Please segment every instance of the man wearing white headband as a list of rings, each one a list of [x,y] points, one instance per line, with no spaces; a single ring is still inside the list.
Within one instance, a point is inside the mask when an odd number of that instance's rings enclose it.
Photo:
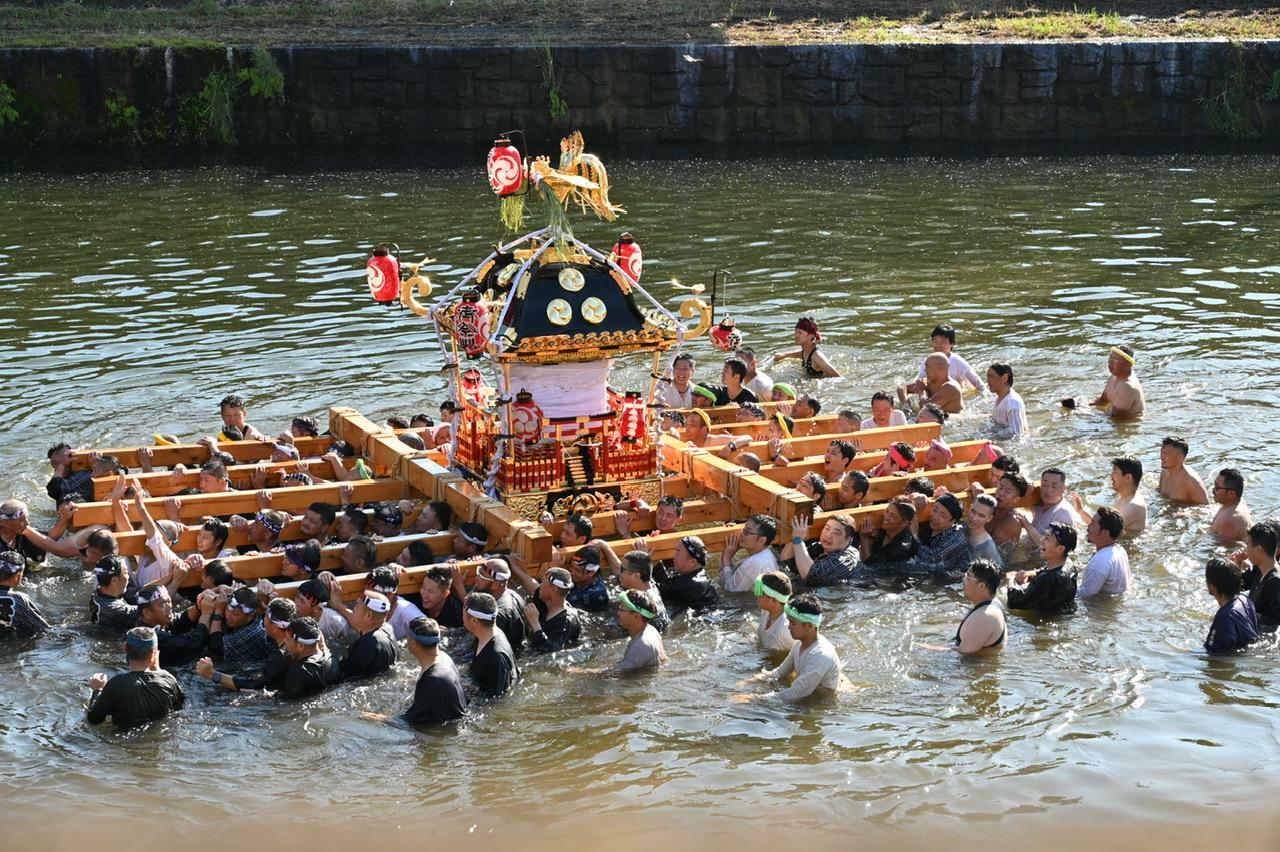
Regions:
[[[172,600],[165,586],[148,586],[139,591],[137,598],[140,625],[154,628],[158,644],[160,665],[168,669],[183,666],[198,659],[205,651],[214,617],[221,621],[225,602],[215,590],[208,590],[198,595],[196,607],[198,615],[196,621],[186,616],[179,620],[174,619]]]
[[[519,654],[525,643],[526,625],[523,613],[525,601],[514,589],[508,588],[512,572],[506,560],[501,557],[493,557],[477,568],[474,591],[486,593],[494,597],[497,605],[496,626],[506,637],[514,654]]]
[[[281,687],[291,659],[284,647],[290,622],[298,616],[295,602],[287,598],[276,598],[270,601],[263,621],[264,631],[272,645],[260,671],[250,675],[229,675],[216,671],[212,657],[201,658],[196,665],[197,674],[230,691],[277,689]]]
[[[397,654],[396,643],[390,632],[381,629],[390,613],[391,605],[387,597],[379,592],[365,591],[357,604],[351,623],[361,635],[350,646],[340,666],[344,679],[355,679],[375,676],[388,670],[395,661]]]
[[[385,596],[392,606],[385,623],[397,641],[404,641],[408,635],[410,622],[424,615],[423,611],[413,603],[398,595],[399,579],[402,566],[391,564],[375,568],[368,573],[365,590],[379,593]],[[354,628],[354,611],[348,608],[338,595],[331,595],[330,606],[349,620]]]
[[[316,695],[341,680],[341,671],[326,646],[318,623],[311,617],[298,617],[290,622],[285,639],[285,649],[291,659],[284,679],[281,693],[285,698],[298,699]]]
[[[470,669],[472,681],[483,694],[493,697],[502,695],[508,692],[520,674],[513,651],[504,633],[496,628],[497,602],[491,595],[483,592],[473,592],[466,596],[464,614],[464,628],[476,638],[477,648]]]
[[[577,610],[567,603],[566,596],[573,588],[572,578],[566,569],[554,567],[547,570],[533,594],[533,598],[525,607],[525,616],[529,626],[529,639],[531,646],[539,652],[547,653],[578,644],[581,632],[581,624]]]
[[[264,663],[275,646],[268,636],[262,619],[258,614],[258,601],[253,589],[242,587],[235,590],[227,599],[222,620],[215,618],[211,625],[209,643],[210,656],[230,666],[258,666]]]
[[[464,715],[468,700],[455,664],[449,655],[439,648],[441,633],[439,625],[430,617],[420,616],[409,623],[407,647],[421,667],[421,674],[416,684],[412,704],[400,717],[410,725],[437,724],[456,720]]]
[[[585,612],[603,612],[609,608],[609,600],[608,591],[600,574],[601,553],[596,546],[590,545],[580,548],[568,561],[566,566],[572,579],[574,587],[567,596],[567,600],[570,605]]]
[[[93,568],[97,586],[90,600],[90,613],[92,622],[106,627],[127,630],[137,625],[138,619],[138,607],[125,601],[124,597],[130,582],[130,573],[126,562],[115,556],[105,556]]]
[[[25,561],[35,564],[42,564],[46,558],[46,548],[40,545],[39,540],[48,538],[30,526],[27,505],[21,501],[12,499],[0,503],[0,552],[16,552],[22,555]]]
[[[50,626],[34,602],[24,593],[17,590],[23,578],[27,560],[18,551],[6,550],[0,553],[0,638],[16,636],[25,637],[34,636]]]
[[[834,691],[840,688],[842,679],[840,659],[832,643],[818,632],[824,615],[821,602],[814,595],[806,594],[793,598],[785,605],[784,612],[788,620],[790,633],[795,642],[783,663],[775,669],[764,671],[755,676],[754,680],[779,681],[792,674],[796,677],[789,686],[767,694],[789,702],[796,702],[812,694],[820,688]],[[733,698],[739,703],[752,699],[752,695],[740,695]]]
[[[102,724],[109,716],[118,729],[156,720],[182,708],[186,698],[174,675],[160,668],[158,643],[155,631],[149,627],[134,627],[125,634],[125,654],[129,671],[113,676],[108,681],[107,675],[98,672],[89,679],[89,685],[93,692],[88,709],[87,719],[92,724]]]
[[[1107,368],[1110,375],[1101,394],[1090,403],[1094,406],[1108,407],[1112,417],[1119,419],[1131,419],[1141,417],[1145,409],[1145,394],[1137,377],[1134,373],[1135,355],[1133,348],[1127,345],[1111,346],[1108,357]]]

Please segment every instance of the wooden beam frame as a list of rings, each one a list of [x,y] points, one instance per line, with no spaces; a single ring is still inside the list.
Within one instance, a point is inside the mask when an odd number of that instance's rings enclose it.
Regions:
[[[150,447],[153,467],[172,467],[178,464],[191,465],[201,465],[210,460],[210,450],[203,444],[181,444]],[[73,451],[71,466],[72,470],[90,470],[93,455],[110,455],[116,457],[126,468],[140,468],[137,446]],[[272,454],[273,441],[244,440],[218,443],[219,451],[228,453],[239,462],[250,463],[269,459]],[[329,451],[333,440],[328,437],[295,439],[294,445],[303,458],[318,457]]]

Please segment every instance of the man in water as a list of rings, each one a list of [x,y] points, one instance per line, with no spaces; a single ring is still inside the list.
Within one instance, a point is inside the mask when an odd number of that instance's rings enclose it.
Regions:
[[[930,402],[949,414],[959,413],[963,408],[963,398],[960,384],[949,376],[949,365],[946,355],[936,352],[927,357],[924,364],[925,375],[916,381],[898,388],[898,399],[905,404],[908,394],[920,394],[922,404]]]
[[[1031,486],[1019,473],[1006,473],[995,486],[994,495],[997,504],[993,519],[987,528],[997,547],[1007,554],[1010,549],[1015,546],[1021,537],[1024,524],[1017,504],[1026,496]],[[975,498],[986,491],[974,482],[970,487],[970,493]]]
[[[1004,609],[996,597],[1002,575],[995,565],[987,561],[977,560],[970,565],[963,578],[963,594],[972,606],[962,619],[950,646],[923,646],[932,650],[950,650],[966,656],[989,650],[1002,648],[1006,639],[1006,619]]]
[[[934,328],[931,334],[931,342],[933,353],[945,356],[948,362],[948,376],[960,385],[968,384],[981,393],[985,393],[986,388],[982,379],[963,357],[953,350],[956,340],[956,332],[950,324],[940,324]],[[927,376],[927,357],[919,369],[918,378],[923,380]]]
[[[483,592],[473,592],[466,596],[463,620],[465,629],[475,637],[477,644],[470,671],[472,681],[485,696],[499,697],[509,691],[519,675],[514,653],[504,633],[496,627],[497,601],[490,595]]]
[[[223,621],[213,620],[208,645],[211,657],[231,666],[262,665],[276,646],[265,630],[263,619],[257,614],[258,601],[253,589],[242,587],[233,591],[227,599]]]
[[[1212,521],[1210,530],[1226,541],[1237,541],[1243,539],[1248,529],[1252,525],[1250,510],[1243,499],[1244,481],[1242,474],[1235,468],[1226,468],[1218,472],[1213,485],[1213,497],[1220,507]]]
[[[518,654],[523,648],[526,636],[526,625],[523,613],[525,601],[509,584],[512,573],[508,561],[502,557],[494,557],[477,567],[474,591],[486,593],[494,597],[497,606],[495,625],[505,636],[514,654]]]
[[[739,438],[726,432],[711,434],[711,418],[703,410],[696,408],[689,413],[681,436],[683,440],[696,447],[714,450],[725,448],[732,444],[734,447],[746,445],[749,441],[747,437]]]
[[[788,702],[797,702],[815,693],[819,688],[832,692],[839,690],[842,681],[841,664],[837,651],[829,640],[819,632],[823,617],[823,606],[817,597],[806,593],[791,599],[784,609],[791,636],[795,641],[783,662],[777,668],[758,673],[753,680],[762,681],[779,681],[794,673],[795,679],[790,685],[759,697],[776,697]],[[738,704],[752,699],[752,695],[739,695],[732,698]]]
[[[730,534],[726,539],[721,557],[720,580],[726,592],[737,593],[750,591],[754,586],[756,577],[766,572],[778,570],[778,562],[770,546],[777,533],[778,525],[775,519],[765,514],[756,514],[749,517],[744,524],[740,533]],[[740,549],[747,555],[735,563],[734,558]]]
[[[603,612],[609,608],[609,597],[607,588],[600,574],[601,562],[601,553],[599,547],[588,545],[581,548],[568,559],[566,566],[574,583],[574,587],[567,596],[568,603],[577,609],[586,612]],[[557,557],[553,554],[553,563]]]
[[[1068,561],[1077,544],[1077,533],[1072,525],[1054,521],[1040,538],[1039,545],[1046,566],[1040,570],[1011,572],[1008,576],[1009,586],[1007,598],[1009,608],[1034,611],[1042,614],[1053,615],[1074,609],[1077,590],[1077,573]]]
[[[540,584],[535,584],[530,590],[533,598],[525,605],[525,616],[529,626],[529,641],[532,648],[543,653],[550,653],[578,644],[581,633],[581,623],[577,611],[567,603],[566,596],[573,588],[572,578],[565,568],[552,567],[546,571]]]
[[[794,358],[801,360],[805,376],[809,378],[840,377],[839,373],[830,363],[823,353],[818,350],[818,344],[821,340],[821,334],[817,322],[811,317],[801,317],[797,322],[795,328],[795,342],[799,348],[776,354],[773,358],[774,363],[785,359]]]
[[[1158,490],[1161,495],[1173,502],[1190,505],[1206,505],[1209,501],[1208,492],[1200,476],[1185,463],[1189,450],[1189,445],[1184,439],[1174,436],[1164,437],[1160,451],[1161,471]]]
[[[833,585],[848,581],[852,578],[860,563],[858,550],[859,536],[851,516],[838,513],[827,518],[817,540],[812,547],[805,540],[810,524],[808,519],[797,517],[793,523],[791,542],[783,547],[781,554],[783,560],[794,559],[796,570],[801,580],[810,587]]]
[[[789,577],[781,571],[772,571],[757,577],[753,590],[760,613],[757,628],[757,637],[761,645],[768,651],[789,651],[795,641],[792,637],[784,610],[792,595],[793,589]]]
[[[29,526],[28,507],[22,501],[11,499],[0,503],[0,551],[16,552],[22,555],[25,561],[36,565],[44,563],[46,558],[46,547],[54,543],[52,539]]]
[[[1133,536],[1145,529],[1147,518],[1147,506],[1145,496],[1139,490],[1143,469],[1141,462],[1135,458],[1126,456],[1113,459],[1110,480],[1117,497],[1112,505],[1125,520],[1125,531]],[[1083,520],[1087,524],[1092,517],[1084,507],[1080,494],[1073,492],[1070,499]]]
[[[289,665],[290,658],[284,647],[289,624],[298,615],[294,601],[286,598],[275,598],[270,601],[263,622],[265,633],[271,644],[270,652],[259,671],[250,675],[230,675],[216,671],[212,657],[204,657],[197,661],[196,672],[199,676],[207,678],[224,689],[232,691],[279,689]]]
[[[628,633],[629,639],[622,659],[612,668],[612,673],[623,674],[659,667],[668,661],[660,633],[651,623],[657,614],[649,597],[637,590],[623,590],[618,598],[619,606],[617,612],[618,624]]]
[[[1009,364],[997,363],[987,369],[987,386],[997,397],[992,413],[992,418],[997,436],[1003,440],[1027,434],[1029,430],[1026,418],[1025,405],[1019,393],[1013,389],[1014,379],[1014,370]]]
[[[870,481],[865,472],[854,470],[842,476],[838,489],[828,489],[823,508],[830,511],[839,510],[845,510],[862,505],[870,487]]]
[[[871,417],[864,419],[860,425],[862,430],[902,426],[907,424],[906,413],[894,407],[892,398],[887,392],[879,391],[874,393],[871,399]]]
[[[737,358],[728,358],[723,365],[721,379],[724,384],[719,386],[713,385],[707,386],[715,395],[715,405],[720,406],[732,404],[755,403],[759,401],[758,397],[750,390],[745,385],[748,372],[746,363]]]
[[[247,406],[245,401],[240,395],[232,394],[223,398],[219,405],[223,428],[217,439],[225,441],[246,439],[268,440],[266,436],[247,422]]]
[[[366,591],[357,605],[351,622],[360,635],[350,646],[339,667],[344,679],[355,679],[371,677],[386,672],[395,661],[397,656],[395,639],[389,630],[382,629],[391,608],[389,600],[379,592]]]
[[[283,682],[281,693],[287,699],[300,699],[317,695],[341,680],[341,669],[325,645],[319,624],[311,617],[299,617],[291,620],[285,639],[285,649],[291,658]]]
[[[439,648],[441,633],[439,625],[430,617],[420,616],[409,623],[407,645],[410,653],[420,665],[421,673],[416,684],[412,703],[400,717],[410,725],[437,724],[456,720],[464,715],[468,700],[456,667],[451,657]]]
[[[1040,503],[1034,507],[1030,520],[1019,514],[1019,519],[1024,522],[1023,527],[1038,546],[1040,537],[1047,533],[1050,527],[1057,522],[1071,527],[1076,523],[1076,518],[1064,500],[1066,484],[1066,473],[1059,468],[1051,467],[1043,471],[1040,480]]]
[[[1273,629],[1280,625],[1280,574],[1276,572],[1277,551],[1280,546],[1280,522],[1269,520],[1252,525],[1248,530],[1247,547],[1231,555],[1232,561],[1242,569],[1242,584],[1254,605],[1261,628]]]
[[[1109,407],[1111,416],[1118,419],[1131,419],[1141,417],[1145,409],[1145,396],[1139,380],[1133,371],[1135,360],[1134,349],[1126,344],[1110,348],[1107,366],[1110,375],[1100,396],[1091,402],[1092,406]]]
[[[1124,530],[1124,520],[1118,511],[1105,505],[1090,520],[1087,530],[1087,538],[1097,551],[1087,564],[1082,574],[1076,596],[1082,599],[1089,599],[1101,594],[1116,596],[1123,595],[1131,583],[1131,575],[1128,557],[1124,549],[1116,543]]]
[[[746,363],[748,372],[744,384],[761,401],[771,399],[773,380],[766,374],[759,371],[756,354],[752,347],[740,347],[735,353],[735,357]]]
[[[23,579],[27,561],[21,553],[11,550],[0,551],[0,639],[15,637],[28,638],[43,632],[49,625],[36,604],[24,592],[17,590]]]
[[[949,445],[939,438],[931,439],[923,455],[922,462],[922,470],[930,471],[946,469],[950,467],[954,454]]]
[[[1242,580],[1239,566],[1222,558],[1211,558],[1206,565],[1205,576],[1207,590],[1219,605],[1204,644],[1205,650],[1211,653],[1229,653],[1242,650],[1258,639],[1259,623],[1255,608],[1249,596],[1242,592]]]
[[[137,598],[140,625],[155,628],[159,651],[159,664],[168,669],[179,667],[196,660],[205,652],[212,623],[216,620],[220,623],[224,620],[225,600],[216,590],[207,590],[198,596],[196,606],[198,621],[184,614],[183,618],[175,620],[171,598],[165,586],[148,586],[139,591]]]
[[[689,409],[694,408],[692,384],[695,366],[695,359],[688,353],[683,352],[676,355],[672,363],[672,380],[668,383],[664,383],[658,400],[670,408]]]
[[[857,455],[857,450],[853,443],[846,440],[838,439],[830,442],[824,454],[824,464],[823,477],[825,482],[838,482],[849,470]]]
[[[159,719],[183,707],[185,696],[175,677],[160,667],[157,634],[151,627],[133,627],[125,635],[125,652],[128,671],[108,678],[106,674],[98,673],[89,678],[89,685],[93,692],[88,709],[87,718],[90,724],[100,724],[110,716],[116,728],[123,728]]]
[[[114,556],[107,556],[102,558],[94,568],[94,574],[97,586],[90,600],[90,613],[92,622],[106,627],[123,630],[127,630],[137,625],[138,617],[138,607],[125,601],[124,596],[129,586],[130,574],[126,561]]]
[[[669,569],[665,564],[655,566],[654,577],[663,600],[676,608],[686,607],[698,611],[716,606],[720,598],[705,569],[708,559],[708,548],[698,536],[688,535],[677,541]],[[638,538],[635,547],[648,551],[648,544]]]

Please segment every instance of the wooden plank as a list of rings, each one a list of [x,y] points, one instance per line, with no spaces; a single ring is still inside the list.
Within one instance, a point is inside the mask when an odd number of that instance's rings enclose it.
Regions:
[[[389,432],[385,434],[373,435],[368,438],[368,456],[376,476],[397,475],[401,469],[401,462],[403,458],[412,456],[419,452],[401,441],[398,436]]]
[[[823,456],[811,456],[803,459],[795,460],[784,466],[774,465],[763,465],[760,474],[777,482],[790,483],[798,482],[803,475],[809,472],[825,473],[825,461]],[[972,461],[987,441],[981,440],[959,443],[950,445],[953,451],[953,465],[962,465]],[[871,451],[855,458],[849,469],[867,473],[881,462],[884,457],[882,452]],[[912,475],[928,475],[927,471],[915,471]]]
[[[338,576],[342,600],[347,601],[358,598],[364,591],[368,576],[364,573]],[[430,566],[420,566],[408,569],[401,575],[397,593],[404,595],[418,591]],[[476,570],[485,560],[468,560],[457,563],[459,569],[463,572],[464,580],[469,583],[474,581]],[[300,582],[288,582],[274,585],[277,596],[295,598]],[[540,577],[543,570],[539,565],[529,569],[529,573],[535,577]]]
[[[821,415],[815,418],[802,418],[795,421],[797,432],[806,436],[827,434],[833,432],[836,418],[834,415]],[[727,433],[737,435],[753,435],[767,427],[771,421],[767,420],[749,421],[738,422],[734,420],[729,422],[713,422],[713,430],[717,433]]]
[[[215,494],[190,495],[182,497],[181,520],[193,521],[209,515],[222,517],[237,514],[255,514],[258,510],[255,493],[247,490]],[[336,504],[340,503],[338,483],[321,483],[317,485],[272,489],[273,508],[291,512],[302,512],[313,502],[321,501]],[[385,500],[398,500],[405,496],[405,484],[396,478],[345,483],[352,487],[352,502],[375,502]],[[113,524],[111,503],[107,502],[96,502],[80,505],[73,514],[72,528],[77,529],[93,524]],[[164,498],[151,498],[145,503],[155,518],[164,518]],[[130,519],[136,523],[141,522],[131,500],[125,502]]]
[[[270,552],[231,557],[225,560],[236,579],[250,585],[260,579],[278,577],[283,575],[284,554],[280,552]],[[395,560],[398,555],[414,541],[425,542],[435,556],[452,553],[454,533],[450,531],[436,533],[406,535],[381,540],[376,543],[377,561],[381,563]],[[322,547],[321,569],[337,572],[341,569],[341,559],[345,546],[340,544]],[[196,585],[198,578],[194,580],[189,579],[184,585]]]
[[[822,511],[815,513],[809,528],[808,537],[812,539],[818,536],[827,519],[834,515],[850,515],[860,527],[863,520],[869,516],[876,525],[881,522],[887,503],[860,506],[850,509],[830,511]],[[1018,508],[1032,508],[1040,503],[1039,481],[1028,490],[1028,494],[1017,503]],[[929,519],[935,500],[930,499],[926,507],[916,515],[922,523]],[[967,510],[971,497],[967,492],[955,492],[954,495]],[[791,535],[788,529],[787,536]]]
[[[824,454],[831,441],[839,439],[849,440],[859,447],[859,454],[886,450],[890,444],[901,441],[914,446],[921,446],[933,439],[941,436],[941,425],[936,422],[903,426],[871,429],[848,433],[819,435],[812,437],[794,438],[786,442],[791,454],[805,456]],[[767,459],[768,442],[757,441],[740,447],[741,451],[754,452],[763,459]]]
[[[329,430],[332,435],[348,442],[365,458],[370,457],[370,441],[375,436],[392,434],[389,427],[375,423],[353,408],[345,407],[330,407],[329,412]]]
[[[210,460],[210,450],[203,444],[181,444],[175,445],[150,447],[153,456],[152,463],[154,467],[172,467],[178,464],[191,465],[200,465]],[[72,455],[72,470],[88,470],[92,463],[91,454],[115,456],[124,465],[132,470],[140,468],[137,451],[139,447],[119,447],[75,451]],[[247,441],[218,442],[218,449],[231,455],[239,462],[253,462],[269,459],[272,454],[272,441],[245,440]],[[318,457],[329,451],[333,440],[328,437],[294,439],[294,444],[304,458]]]
[[[718,497],[711,498],[690,500],[684,503],[681,525],[698,525],[723,523],[732,519],[733,505],[726,499]],[[617,535],[616,518],[613,510],[605,512],[598,512],[590,516],[593,526],[593,537],[606,538]],[[652,519],[635,518],[631,528],[633,534],[646,533],[653,529]],[[558,520],[550,525],[548,532],[557,541],[565,522]]]
[[[172,496],[188,489],[198,487],[200,473],[197,469],[181,475],[168,471],[156,471],[149,473],[129,474],[129,480],[137,479],[152,497]],[[268,482],[279,482],[279,475],[295,472],[317,472],[321,480],[333,480],[332,466],[328,462],[308,461],[267,462]],[[258,464],[232,466],[227,469],[232,486],[238,490],[253,490],[251,480],[258,468]],[[95,500],[104,500],[116,483],[115,477],[93,478]],[[348,469],[354,467],[355,459],[345,459],[342,464]]]

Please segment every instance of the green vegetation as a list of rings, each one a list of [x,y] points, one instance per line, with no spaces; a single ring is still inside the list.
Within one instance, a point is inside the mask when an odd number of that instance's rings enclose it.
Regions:
[[[1217,134],[1239,141],[1259,138],[1260,130],[1255,122],[1263,102],[1280,100],[1280,69],[1272,70],[1269,75],[1260,65],[1255,52],[1235,43],[1231,53],[1221,91],[1217,96],[1203,100],[1211,129]]]
[[[548,111],[553,120],[558,121],[568,116],[568,108],[558,88],[560,79],[559,74],[555,68],[553,56],[549,45],[545,44],[539,48],[539,59],[543,78],[542,82],[548,93]]]
[[[251,54],[251,66],[238,71],[238,80],[248,85],[250,96],[273,101],[283,101],[284,76],[279,66],[267,50],[261,46],[255,46]]]
[[[283,101],[284,74],[266,48],[259,46],[252,49],[250,66],[236,70],[214,71],[203,77],[201,90],[193,95],[184,96],[179,100],[178,137],[187,143],[232,145],[236,143],[234,114],[237,102],[246,95],[257,99]]]
[[[134,0],[133,6],[105,5],[105,0],[70,0],[36,5],[0,0],[1,46],[102,46],[205,47],[217,44],[259,44],[267,33],[276,41],[298,44],[335,42],[529,44],[531,25],[550,43],[628,42],[831,43],[858,41],[953,41],[979,39],[1186,38],[1226,37],[1236,39],[1280,37],[1280,8],[1248,5],[1220,12],[1173,0],[1106,0],[1098,7],[1041,6],[1010,0],[878,0],[874,3],[851,3],[846,0],[257,0],[251,3],[226,0],[192,0],[184,5],[153,5],[151,0]]]
[[[141,144],[142,138],[140,115],[138,108],[129,103],[124,95],[118,91],[112,90],[105,102],[107,131],[114,141],[134,145]]]
[[[16,94],[12,87],[6,83],[0,82],[0,129],[10,125],[17,125],[20,115],[16,105]]]

